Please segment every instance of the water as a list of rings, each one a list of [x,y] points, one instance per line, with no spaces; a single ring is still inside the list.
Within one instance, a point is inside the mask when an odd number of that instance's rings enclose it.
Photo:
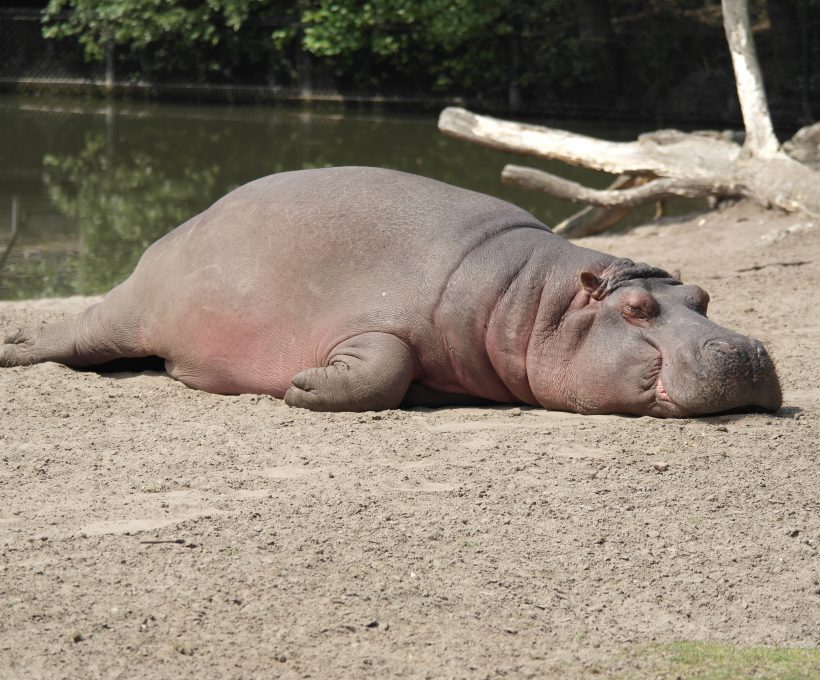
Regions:
[[[0,96],[0,298],[10,299],[102,293],[127,277],[146,246],[232,189],[252,179],[280,171],[341,165],[373,165],[413,172],[497,196],[524,207],[550,226],[576,211],[578,207],[551,197],[502,185],[499,176],[508,161],[532,165],[599,188],[611,181],[610,177],[572,167],[509,155],[445,137],[436,128],[436,115],[311,111],[286,108],[191,106],[100,102],[84,100]],[[638,130],[585,127],[584,132],[611,138],[634,138]],[[578,124],[552,122],[557,126],[578,130]],[[16,212],[16,228],[14,232],[11,213]]]

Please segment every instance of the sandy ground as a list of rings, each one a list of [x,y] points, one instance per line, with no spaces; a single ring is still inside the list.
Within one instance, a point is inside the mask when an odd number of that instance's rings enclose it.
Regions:
[[[393,411],[376,414],[317,414],[288,408],[275,399],[254,396],[222,397],[189,390],[163,374],[82,374],[54,364],[0,371],[0,676],[4,678],[531,677],[628,673],[651,675],[652,653],[624,656],[625,651],[674,640],[708,640],[740,645],[820,645],[820,359],[820,224],[739,205],[708,215],[640,228],[626,235],[589,239],[583,244],[681,271],[712,294],[711,318],[771,344],[786,392],[781,412],[667,421],[649,418],[593,417],[512,407]],[[0,328],[8,329],[80,310],[87,298],[0,304]]]

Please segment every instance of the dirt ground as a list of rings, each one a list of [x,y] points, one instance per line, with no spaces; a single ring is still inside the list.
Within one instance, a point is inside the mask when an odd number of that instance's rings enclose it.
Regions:
[[[289,408],[276,399],[254,396],[223,397],[190,390],[162,374],[85,374],[54,364],[0,371],[0,678],[524,677],[602,675],[664,676],[654,665],[652,646],[676,640],[707,640],[736,645],[820,646],[820,303],[820,223],[737,205],[718,212],[642,227],[627,234],[585,240],[581,244],[682,271],[685,280],[701,284],[712,294],[711,319],[768,342],[778,363],[786,401],[778,414],[729,415],[683,420],[580,415],[512,407],[395,411],[361,414],[318,414]],[[81,310],[88,298],[0,304],[0,328],[7,330]]]

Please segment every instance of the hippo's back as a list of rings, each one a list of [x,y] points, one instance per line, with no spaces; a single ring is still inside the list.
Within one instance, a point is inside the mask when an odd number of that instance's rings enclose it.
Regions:
[[[295,238],[294,245],[305,259],[324,258],[328,251],[356,254],[358,259],[351,261],[358,269],[363,263],[362,257],[373,266],[385,261],[394,274],[401,255],[412,253],[426,271],[451,257],[458,259],[463,252],[493,234],[511,227],[528,226],[546,230],[545,226],[521,208],[487,195],[452,186],[429,178],[388,169],[365,167],[341,167],[279,173],[243,185],[207,210],[223,225],[223,214],[229,223],[247,211],[249,218],[229,227],[232,231],[238,227],[255,233],[267,232],[286,241]]]

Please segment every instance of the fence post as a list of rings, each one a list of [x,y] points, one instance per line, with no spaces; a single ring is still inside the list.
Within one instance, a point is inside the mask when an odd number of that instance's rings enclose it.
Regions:
[[[108,94],[112,93],[114,82],[114,49],[113,42],[109,39],[106,44],[105,51],[105,88]]]
[[[4,268],[10,254],[17,240],[19,233],[19,213],[18,196],[13,193],[11,201],[11,227],[9,240],[4,250],[0,256],[0,272]]]
[[[810,94],[812,74],[810,68],[810,54],[811,54],[809,33],[807,29],[807,23],[809,19],[809,10],[807,0],[802,0],[798,6],[798,13],[801,29],[801,60],[802,82],[802,110],[801,114],[802,118],[801,122],[807,125],[813,122],[812,109],[810,102]]]
[[[300,28],[297,34],[296,47],[296,58],[297,84],[300,95],[304,96],[312,94],[313,90],[313,68],[312,55],[303,47],[303,30]]]

